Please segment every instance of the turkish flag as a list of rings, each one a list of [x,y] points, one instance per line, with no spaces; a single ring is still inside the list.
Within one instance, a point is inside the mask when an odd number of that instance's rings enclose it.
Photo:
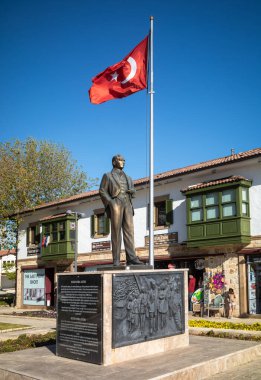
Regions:
[[[105,102],[112,99],[121,98],[128,96],[136,92],[147,88],[147,61],[148,35],[144,40],[137,45],[123,60],[107,68],[92,79],[93,84],[89,91],[89,95],[91,103],[98,104]]]

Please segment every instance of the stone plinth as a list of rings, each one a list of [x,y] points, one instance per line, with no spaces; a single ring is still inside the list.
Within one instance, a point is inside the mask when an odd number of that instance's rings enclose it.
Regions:
[[[176,348],[188,346],[189,342],[188,325],[187,270],[124,270],[120,271],[104,271],[88,273],[60,274],[58,278],[57,355],[98,364],[109,365],[168,351]]]

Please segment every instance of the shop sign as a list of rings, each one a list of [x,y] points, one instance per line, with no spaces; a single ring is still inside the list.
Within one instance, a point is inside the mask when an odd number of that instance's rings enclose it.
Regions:
[[[195,264],[195,269],[200,270],[201,270],[205,268],[205,259],[197,259],[196,261],[195,259],[195,263],[194,266]]]
[[[27,249],[27,256],[40,255],[40,247],[30,247],[28,248]]]
[[[247,256],[247,262],[250,263],[261,263],[261,256],[249,256],[251,255]]]
[[[30,270],[24,270],[24,285],[23,304],[26,305],[45,305],[45,270],[43,269],[34,269]]]
[[[106,250],[110,250],[111,248],[111,242],[109,241],[102,241],[98,242],[93,242],[92,245],[92,252],[102,251]]]
[[[159,234],[154,235],[154,244],[157,246],[167,244],[178,243],[178,232],[171,232],[173,233]],[[149,236],[145,236],[145,246],[148,246],[149,244]]]

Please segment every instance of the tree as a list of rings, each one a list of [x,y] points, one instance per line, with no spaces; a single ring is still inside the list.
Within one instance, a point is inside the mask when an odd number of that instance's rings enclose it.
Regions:
[[[17,240],[17,220],[13,219],[9,219],[8,218],[4,219],[0,219],[0,250],[6,250],[10,251],[16,248]]]
[[[9,280],[15,280],[16,278],[16,267],[14,263],[7,263],[5,262],[3,266],[4,272],[6,276]]]
[[[78,168],[76,161],[71,157],[71,153],[64,147],[47,141],[38,141],[32,138],[29,138],[23,142],[19,140],[12,142],[0,143],[0,217],[5,218],[14,214],[18,216],[23,210],[34,207],[40,204],[45,203],[72,196],[87,190],[96,181],[88,178],[86,174]]]

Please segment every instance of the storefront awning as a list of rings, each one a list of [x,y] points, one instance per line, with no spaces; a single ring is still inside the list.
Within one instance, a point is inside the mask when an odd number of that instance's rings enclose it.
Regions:
[[[247,249],[243,249],[238,252],[238,254],[242,254],[246,255],[251,254],[260,254],[261,252],[261,248],[255,248],[249,249],[245,248]]]

